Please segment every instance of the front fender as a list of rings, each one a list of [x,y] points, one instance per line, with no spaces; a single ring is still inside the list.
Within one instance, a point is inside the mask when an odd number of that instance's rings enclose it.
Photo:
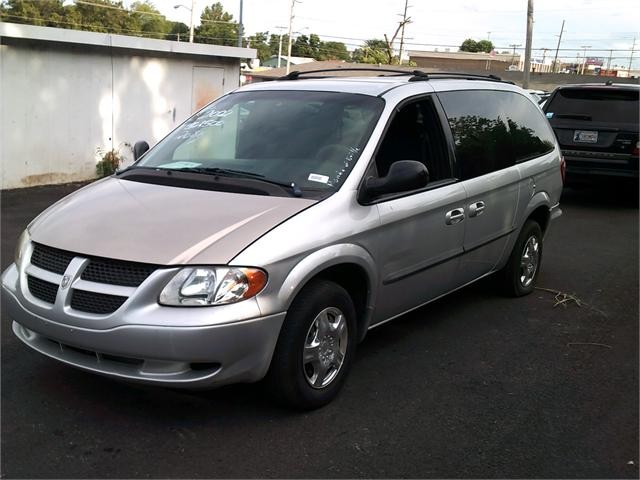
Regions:
[[[278,293],[278,300],[288,307],[301,289],[314,277],[322,271],[333,266],[343,264],[356,264],[365,271],[369,281],[367,309],[376,303],[373,298],[375,287],[378,282],[378,275],[374,260],[370,253],[361,246],[353,244],[335,244],[316,251],[305,257],[289,272]]]

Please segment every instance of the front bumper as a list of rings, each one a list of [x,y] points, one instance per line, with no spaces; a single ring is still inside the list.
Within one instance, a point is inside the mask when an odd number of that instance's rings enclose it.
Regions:
[[[261,379],[267,372],[285,314],[281,313],[225,323],[212,311],[219,307],[187,308],[164,307],[153,304],[109,316],[103,323],[91,319],[83,325],[75,318],[69,317],[69,322],[63,321],[65,316],[53,310],[50,316],[36,304],[32,305],[20,289],[20,274],[13,264],[2,274],[2,299],[8,315],[13,322],[13,330],[17,337],[30,347],[50,357],[78,368],[113,377],[141,382],[177,387],[203,388],[242,382],[253,382]],[[104,328],[91,328],[93,324]]]

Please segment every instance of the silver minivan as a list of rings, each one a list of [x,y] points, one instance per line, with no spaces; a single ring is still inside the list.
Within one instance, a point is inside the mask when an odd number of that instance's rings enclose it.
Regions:
[[[543,253],[543,239],[551,220],[558,217],[564,169],[559,146],[545,117],[526,91],[492,76],[407,73],[380,77],[320,78],[295,73],[282,80],[244,86],[204,107],[151,149],[139,142],[133,151],[138,159],[132,166],[85,187],[57,202],[31,222],[19,239],[14,263],[2,275],[2,296],[16,336],[33,349],[72,366],[116,378],[174,387],[203,388],[262,379],[275,398],[299,408],[316,408],[332,400],[343,385],[359,343],[369,330],[495,272],[506,292],[519,297],[533,291]]]

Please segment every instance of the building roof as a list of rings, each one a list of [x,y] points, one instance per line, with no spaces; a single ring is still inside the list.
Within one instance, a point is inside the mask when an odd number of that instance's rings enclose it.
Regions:
[[[409,58],[423,58],[444,59],[467,60],[478,60],[487,61],[485,60],[510,61],[514,56],[512,53],[506,54],[501,54],[495,53],[495,54],[480,52],[475,53],[473,52],[446,52],[424,51],[409,51]],[[515,57],[519,59],[520,54],[516,53]]]
[[[405,70],[409,73],[416,69],[416,67],[397,66],[354,63],[347,62],[339,60],[329,60],[325,61],[318,61],[305,63],[297,65],[291,64],[290,71],[304,71],[328,69],[343,68],[389,68]],[[271,80],[286,75],[286,67],[282,67],[263,71],[246,72],[253,77]],[[371,76],[372,72],[359,72],[349,71],[344,74],[351,77],[362,76]],[[319,73],[318,76],[337,76],[341,72],[328,72],[326,73]]]
[[[285,55],[281,55],[281,59],[286,60],[290,59],[291,66],[292,65],[296,65],[308,63],[315,62],[315,58],[303,57],[299,57],[293,56],[289,57]],[[276,61],[278,57],[277,55],[273,55],[269,58],[272,59],[276,59]]]
[[[80,45],[118,49],[168,53],[184,55],[211,56],[237,58],[256,58],[257,53],[256,49],[174,41],[113,34],[28,25],[0,22],[0,36],[19,40],[43,42],[51,42],[74,45]]]

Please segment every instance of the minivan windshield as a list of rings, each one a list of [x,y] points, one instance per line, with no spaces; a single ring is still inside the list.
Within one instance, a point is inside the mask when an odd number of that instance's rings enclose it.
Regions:
[[[339,188],[354,165],[367,141],[384,106],[383,99],[366,95],[332,92],[304,91],[249,91],[229,94],[212,103],[189,119],[148,152],[133,168],[141,167],[245,178],[290,186],[299,191],[310,190],[330,192]]]

